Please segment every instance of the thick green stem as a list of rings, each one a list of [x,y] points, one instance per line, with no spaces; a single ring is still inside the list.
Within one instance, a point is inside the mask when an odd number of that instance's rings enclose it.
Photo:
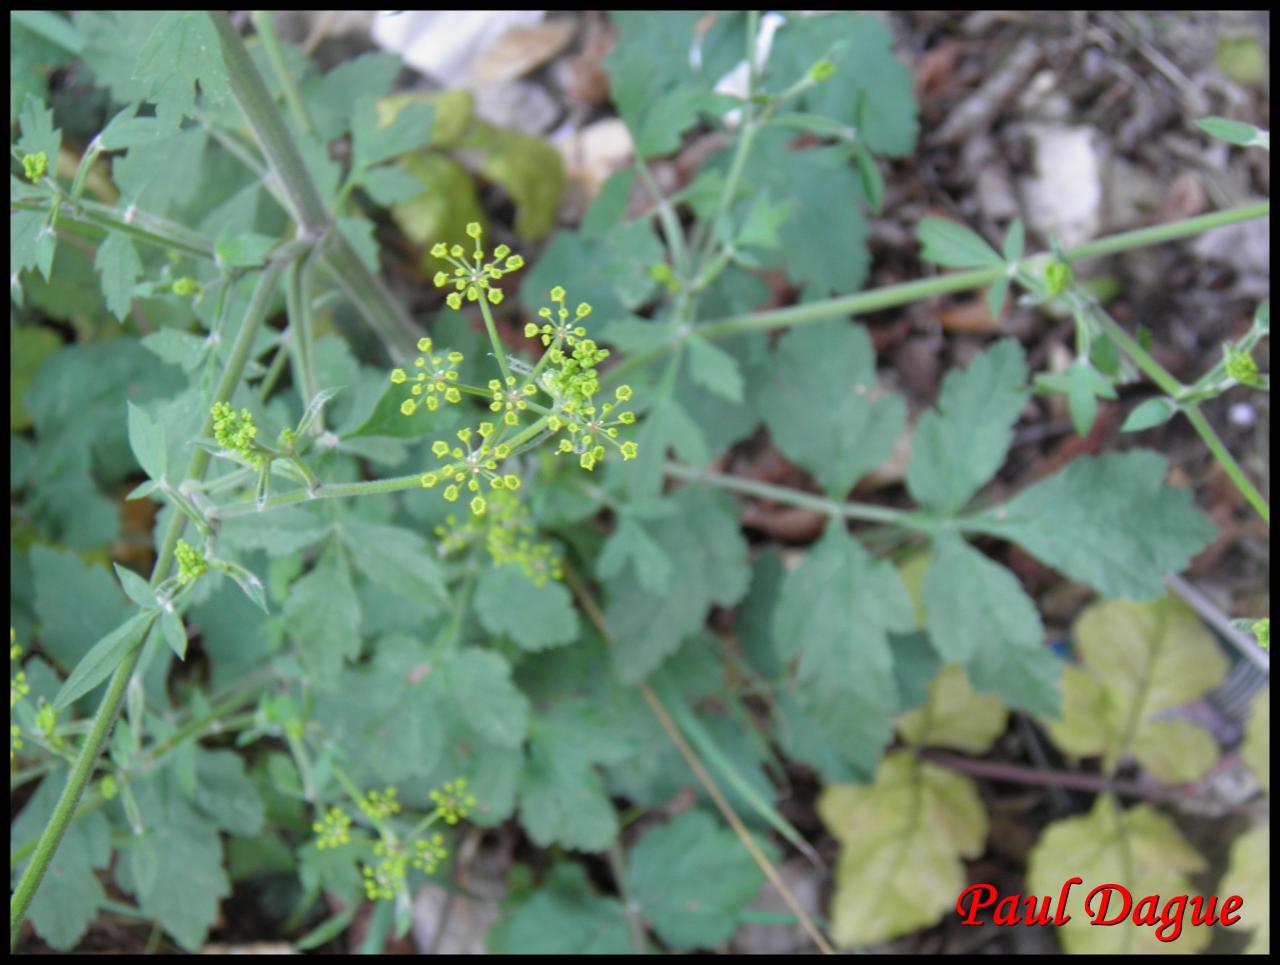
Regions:
[[[402,356],[412,353],[414,325],[377,276],[364,265],[341,231],[337,230],[277,106],[225,12],[212,10],[209,14],[219,36],[221,51],[228,73],[230,90],[286,195],[292,215],[304,237],[315,241],[325,238],[321,256],[340,287],[393,352]]]
[[[11,950],[16,946],[22,922],[67,829],[93,772],[98,757],[115,721],[132,675],[144,649],[140,644],[126,656],[113,675],[61,795],[39,840],[32,860],[25,870],[11,900]],[[241,378],[256,335],[269,309],[283,270],[306,249],[304,245],[297,248],[286,246],[264,269],[232,348],[229,360],[214,394],[214,402],[228,402]],[[167,576],[172,566],[176,545],[186,526],[187,518],[183,513],[175,513],[164,538],[149,582],[157,587]],[[199,481],[203,478],[212,456],[204,449],[196,448],[183,478]],[[207,414],[200,435],[209,436],[212,432],[212,417]]]
[[[314,240],[322,236],[330,227],[329,215],[300,154],[284,123],[282,115],[256,68],[244,44],[225,11],[210,11],[209,15],[219,36],[221,54],[227,70],[231,92],[288,198],[294,219],[305,234]]]

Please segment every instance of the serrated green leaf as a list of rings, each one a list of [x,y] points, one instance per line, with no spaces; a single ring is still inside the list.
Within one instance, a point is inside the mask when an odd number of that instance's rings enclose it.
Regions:
[[[864,329],[839,320],[795,329],[779,341],[767,388],[760,398],[760,408],[775,443],[789,459],[811,472],[832,498],[844,498],[858,479],[888,458],[905,421],[905,406],[900,395],[871,400],[876,384],[874,351]]]
[[[327,681],[335,679],[345,660],[356,657],[360,650],[360,638],[358,634],[360,611],[345,558],[336,545],[331,545],[313,570],[297,581],[285,604],[284,615],[288,634],[298,648],[303,663],[321,679]]]
[[[422,181],[398,167],[387,165],[364,170],[359,176],[358,184],[376,204],[386,207],[394,204],[413,200],[424,192]]]
[[[411,599],[439,603],[448,599],[441,566],[433,550],[420,535],[402,527],[363,522],[348,518],[339,523],[337,531],[351,555],[352,562],[365,577]]]
[[[122,322],[128,315],[133,301],[134,285],[142,273],[143,267],[135,247],[130,239],[121,232],[115,231],[109,233],[98,249],[94,264],[102,277],[102,292],[108,308]]]
[[[664,398],[648,413],[637,435],[639,454],[627,476],[628,489],[633,499],[654,496],[660,493],[668,450],[673,449],[679,458],[696,466],[704,465],[711,457],[705,440],[698,425],[678,402],[671,398]]]
[[[195,86],[199,84],[201,95],[211,101],[220,101],[227,94],[228,82],[217,33],[207,13],[203,11],[169,11],[162,16],[138,53],[132,76],[147,92],[144,96],[155,104],[157,116],[176,129],[182,117],[192,113],[195,102]]]
[[[857,131],[858,140],[877,153],[903,157],[912,151],[918,133],[912,71],[893,54],[894,36],[886,24],[867,14],[840,11],[811,16],[787,12],[787,23],[778,31],[771,49],[763,89],[778,94],[799,80],[821,59],[829,59],[836,69],[831,77],[804,92],[798,102],[802,108],[835,119]],[[742,57],[740,46],[734,62]]]
[[[921,245],[921,258],[928,262],[951,268],[969,269],[1003,267],[1004,261],[985,240],[970,229],[956,222],[930,217],[921,220],[917,228],[918,239]]]
[[[616,745],[617,738],[602,731],[601,724],[590,707],[578,702],[563,702],[531,721],[528,760],[521,782],[520,797],[521,821],[532,840],[545,847],[554,843],[566,848],[587,851],[604,850],[617,834],[617,818],[600,776],[593,766],[594,761],[607,760],[626,748]]]
[[[786,576],[775,612],[773,630],[780,657],[800,656],[796,676],[801,703],[815,722],[826,729],[852,767],[865,770],[874,765],[891,734],[891,720],[899,703],[888,633],[910,631],[916,625],[910,599],[891,563],[875,561],[840,525],[832,525],[797,568]]]
[[[430,142],[435,109],[432,105],[418,101],[401,103],[388,121],[384,123],[374,97],[362,97],[356,102],[352,119],[353,151],[352,165],[357,171],[374,166],[422,147]]]
[[[110,676],[128,653],[140,643],[157,615],[153,612],[137,614],[98,640],[75,666],[52,702],[54,710],[61,711],[85,694],[92,690]]]
[[[188,799],[210,822],[232,834],[244,837],[253,837],[262,833],[266,818],[263,801],[252,778],[245,771],[245,763],[240,755],[230,751],[197,749],[195,753],[195,767],[197,776],[196,793]]]
[[[73,818],[28,910],[29,918],[38,935],[51,946],[61,951],[73,950],[97,915],[106,898],[94,869],[107,867],[111,859],[110,829],[101,811],[88,811]],[[36,841],[47,823],[65,783],[65,775],[60,772],[44,778],[11,825],[11,841],[16,842]],[[13,874],[21,874],[29,863],[30,857],[13,863]]]
[[[672,565],[666,554],[646,532],[643,526],[632,515],[623,515],[619,521],[617,527],[604,546],[596,561],[596,572],[603,579],[613,579],[621,575],[628,561],[632,564],[634,573],[641,588],[656,595],[664,593],[670,584]]]
[[[861,947],[882,942],[937,923],[952,909],[967,880],[963,860],[981,854],[987,834],[987,816],[972,780],[917,759],[913,751],[903,750],[886,755],[870,787],[835,785],[824,789],[817,803],[819,817],[841,845],[830,915],[832,937],[839,947]]]
[[[250,232],[243,234],[219,239],[215,245],[215,254],[218,264],[224,268],[249,268],[261,266],[270,252],[278,242],[277,238],[257,233]]]
[[[46,156],[51,174],[61,145],[61,131],[55,128],[53,110],[29,94],[24,101],[18,121],[22,133],[17,142],[17,149],[21,156],[43,152]]]
[[[1043,629],[1033,601],[1028,597],[1014,575],[957,537],[948,536],[935,541],[933,558],[923,580],[922,591],[926,625],[933,646],[945,659],[963,661],[976,689],[994,692],[1007,704],[1047,716],[1055,715],[1061,700],[1057,683],[1061,664],[1043,644]]]
[[[127,405],[128,413],[128,430],[130,445],[133,452],[144,472],[153,480],[161,480],[165,477],[167,466],[167,450],[163,427],[149,416],[146,411],[130,401]]]
[[[1159,928],[1134,923],[1134,914],[1113,927],[1097,927],[1084,909],[1085,898],[1100,884],[1122,883],[1137,903],[1145,895],[1168,896],[1198,894],[1188,876],[1205,869],[1205,861],[1180,834],[1174,822],[1144,803],[1122,812],[1110,794],[1100,794],[1088,815],[1056,821],[1046,828],[1028,860],[1027,887],[1032,894],[1059,896],[1068,880],[1078,877],[1084,881],[1071,887],[1065,902],[1053,904],[1066,923],[1055,929],[1065,951],[1074,954],[1195,952],[1203,949],[1212,936],[1211,925],[1192,926],[1187,919],[1176,941],[1159,941]],[[1112,896],[1105,917],[1109,921],[1117,916],[1121,902],[1119,896]],[[1094,895],[1092,909],[1099,913],[1102,896]],[[1163,930],[1164,937],[1172,936],[1172,927]]]
[[[668,947],[681,950],[713,948],[730,939],[736,926],[737,915],[756,897],[764,877],[735,834],[707,813],[694,809],[647,831],[631,851],[627,869],[628,895]]]
[[[985,482],[992,478],[1001,465],[1012,439],[1012,428],[1027,400],[1025,359],[1019,343],[1004,339],[977,356],[964,371],[953,370],[946,376],[937,408],[923,415],[915,431],[907,474],[907,488],[918,502],[938,512],[951,515],[963,507]]]
[[[690,336],[686,342],[691,376],[694,382],[704,387],[715,394],[734,402],[742,402],[744,385],[742,375],[734,358],[708,340],[695,334]]]
[[[568,588],[556,581],[549,581],[538,587],[518,564],[489,567],[481,576],[476,590],[475,609],[481,624],[492,633],[505,635],[525,650],[540,650],[572,642],[578,635],[578,620]]]
[[[1127,452],[1075,459],[1062,471],[1029,487],[1003,506],[976,516],[974,528],[1016,542],[1047,565],[1090,585],[1103,595],[1148,600],[1164,593],[1164,574],[1181,570],[1214,536],[1216,529],[1193,504],[1189,492],[1164,485],[1165,458],[1147,449]]]
[[[223,854],[217,826],[195,810],[180,787],[172,768],[159,773],[131,781],[145,835],[134,840],[134,846],[146,847],[154,859],[154,869],[146,881],[133,880],[128,871],[118,873],[123,885],[136,895],[141,913],[157,922],[185,949],[193,951],[200,947],[218,914],[220,900],[231,892],[223,866]],[[182,881],[182,888],[174,888],[175,881]]]
[[[188,374],[195,371],[203,359],[209,346],[207,341],[203,336],[167,328],[144,337],[141,341],[143,345],[164,361],[180,367]]]
[[[66,672],[74,668],[88,652],[92,642],[101,638],[104,627],[116,628],[134,615],[133,609],[123,598],[108,568],[85,564],[75,552],[36,545],[32,548],[29,556],[34,586],[34,609],[38,623],[42,650]]]
[[[617,640],[609,654],[616,674],[626,683],[640,682],[702,624],[712,603],[731,606],[746,591],[749,575],[746,544],[739,531],[736,517],[727,510],[721,498],[702,489],[686,488],[670,499],[676,512],[648,527],[654,541],[673,566],[667,593],[653,594],[625,575],[607,583],[606,621]]]
[[[1142,604],[1118,600],[1091,605],[1072,627],[1083,664],[1065,675],[1062,719],[1049,725],[1050,735],[1062,749],[1075,756],[1103,756],[1103,767],[1109,771],[1129,752],[1159,779],[1181,783],[1199,778],[1216,759],[1216,748],[1203,730],[1184,720],[1164,721],[1155,718],[1176,709],[1216,687],[1226,675],[1226,661],[1211,635],[1193,612],[1173,596]]]
[[[475,735],[498,747],[515,748],[521,745],[528,729],[529,702],[512,682],[508,662],[496,653],[468,647],[443,664],[441,670],[440,692],[451,701],[458,719]]]
[[[562,862],[554,866],[543,885],[509,911],[490,931],[486,940],[487,948],[495,954],[542,955],[613,955],[634,953],[626,914],[617,899],[595,896],[581,864]]]
[[[356,102],[363,97],[380,97],[389,91],[401,67],[401,60],[397,55],[386,52],[372,52],[342,62],[322,76],[314,76],[303,83],[301,93],[315,128],[324,140],[329,141],[349,131],[356,112]]]

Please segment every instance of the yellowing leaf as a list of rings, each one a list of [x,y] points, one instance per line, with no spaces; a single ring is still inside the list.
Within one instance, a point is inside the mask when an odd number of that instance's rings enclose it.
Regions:
[[[1264,792],[1269,793],[1270,780],[1269,757],[1269,687],[1259,692],[1254,699],[1241,751],[1242,757],[1246,765],[1258,781]]]
[[[1269,910],[1270,906],[1270,830],[1268,824],[1254,828],[1236,838],[1231,848],[1227,872],[1216,891],[1223,900],[1232,895],[1239,895],[1244,900],[1240,910],[1240,920],[1235,927],[1255,932],[1244,952],[1250,954],[1267,954],[1270,950]]]
[[[1139,730],[1132,743],[1133,754],[1147,770],[1160,780],[1172,784],[1186,783],[1197,780],[1211,768],[1218,756],[1218,746],[1212,736],[1201,727],[1187,720],[1175,720],[1148,722]]]
[[[977,693],[972,689],[961,664],[949,664],[942,669],[929,685],[929,698],[923,707],[900,716],[896,722],[898,733],[913,746],[929,746],[950,748],[973,754],[980,754],[989,749],[997,737],[1004,731],[1007,721],[1007,711],[999,699],[993,695]]]
[[[1201,894],[1186,877],[1205,868],[1205,861],[1183,838],[1172,821],[1145,803],[1121,812],[1111,795],[1102,794],[1089,814],[1056,822],[1045,829],[1028,862],[1027,884],[1030,895],[1058,897],[1068,879],[1078,877],[1084,880],[1070,889],[1064,909],[1054,908],[1070,916],[1066,923],[1056,927],[1065,952],[1089,954],[1196,952],[1204,948],[1212,936],[1211,925],[1192,926],[1188,909],[1178,938],[1165,942],[1156,937],[1161,925],[1134,924],[1134,917],[1146,911],[1141,899],[1158,894],[1157,921],[1170,898]],[[1110,927],[1094,925],[1085,911],[1086,898],[1098,885],[1119,883],[1132,897],[1130,915],[1122,922]],[[1106,921],[1116,919],[1123,903],[1118,892],[1110,896],[1104,910],[1101,892],[1093,897],[1090,907]],[[1171,925],[1161,933],[1167,937],[1174,933]]]
[[[962,857],[974,857],[982,851],[987,831],[987,816],[971,780],[920,760],[910,751],[898,751],[885,756],[872,786],[835,785],[824,789],[818,803],[819,814],[829,831],[842,843],[831,910],[832,936],[841,947],[865,946],[936,924],[953,905],[966,880]]]
[[[1177,599],[1170,596],[1146,604],[1117,599],[1089,606],[1073,629],[1084,665],[1068,669],[1063,679],[1064,701],[1062,720],[1048,723],[1050,734],[1063,750],[1078,756],[1102,756],[1109,772],[1125,754],[1132,753],[1152,774],[1168,782],[1186,782],[1202,776],[1216,757],[1216,748],[1207,734],[1190,722],[1153,720],[1162,713],[1179,707],[1217,686],[1225,676],[1227,662],[1212,637],[1193,612]]]

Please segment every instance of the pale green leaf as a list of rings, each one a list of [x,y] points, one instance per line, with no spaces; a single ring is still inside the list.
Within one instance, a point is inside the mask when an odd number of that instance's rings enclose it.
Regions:
[[[65,681],[52,702],[54,709],[60,711],[107,679],[115,671],[126,655],[139,645],[155,618],[155,612],[137,614],[98,640],[80,660]]]
[[[1164,485],[1165,458],[1149,450],[1136,451],[1078,458],[1058,473],[1029,487],[1003,506],[985,513],[974,521],[984,532],[1017,542],[1044,563],[1091,586],[1104,595],[1148,600],[1164,593],[1164,574],[1181,570],[1214,536],[1216,529],[1195,506],[1188,491]]]
[[[578,620],[569,591],[561,582],[549,581],[538,587],[518,564],[489,567],[482,575],[476,589],[475,608],[482,625],[492,633],[505,635],[525,650],[539,650],[572,642],[578,635]]]
[[[1012,428],[1027,400],[1026,382],[1027,372],[1021,345],[1012,340],[1001,340],[976,357],[965,371],[953,370],[945,378],[937,409],[924,414],[915,431],[906,482],[913,497],[920,503],[940,513],[951,514],[962,508],[984,483],[992,478],[1003,462],[1012,438]]]
[[[616,899],[600,897],[594,894],[581,864],[562,862],[554,866],[543,885],[509,911],[487,935],[487,947],[493,954],[532,955],[614,955],[634,953],[625,911]]]
[[[353,151],[352,165],[356,171],[371,167],[429,144],[435,111],[432,105],[419,102],[404,102],[386,123],[382,122],[375,100],[371,97],[363,97],[356,103],[352,119]]]
[[[529,702],[511,680],[509,663],[497,653],[468,647],[445,662],[440,671],[443,676],[439,683],[439,692],[452,703],[456,717],[472,733],[497,747],[516,748],[523,742],[528,726]]]
[[[931,644],[944,659],[964,661],[974,687],[997,694],[1006,704],[1049,716],[1056,714],[1059,704],[1058,681],[1060,663],[1044,645],[1044,634],[1035,606],[1013,574],[955,536],[947,536],[935,541],[933,558],[922,582],[922,600]]]
[[[161,480],[166,476],[167,450],[163,427],[150,416],[144,409],[130,401],[127,405],[128,415],[128,433],[131,448],[144,472],[153,480]]]
[[[764,879],[759,868],[733,832],[703,810],[686,811],[670,821],[646,831],[629,854],[627,871],[628,895],[668,947],[680,950],[713,948],[728,940],[735,929],[737,916],[756,895]]]
[[[99,247],[94,264],[102,277],[102,291],[108,309],[122,322],[128,315],[133,301],[134,285],[142,273],[143,267],[134,244],[123,232],[111,231]]]
[[[175,129],[183,116],[192,114],[195,102],[195,85],[199,85],[202,95],[208,100],[219,101],[227,94],[228,82],[217,33],[206,11],[171,11],[164,14],[141,46],[133,71],[133,79],[143,85],[148,99],[155,103],[157,116]]]
[[[341,522],[337,530],[349,552],[354,565],[366,578],[410,599],[442,604],[448,597],[440,564],[431,546],[417,533],[402,527],[360,521],[349,518]]]
[[[838,524],[832,525],[797,568],[786,576],[774,615],[773,634],[781,659],[798,654],[797,681],[802,706],[818,725],[826,729],[850,765],[865,770],[874,765],[891,734],[891,720],[899,705],[888,633],[914,629],[914,616],[907,592],[890,562],[877,562]]]
[[[744,383],[737,362],[733,357],[710,341],[695,334],[686,341],[689,358],[690,374],[694,382],[704,387],[713,393],[734,402],[742,402]]]
[[[905,406],[900,395],[873,400],[876,387],[874,350],[864,329],[838,320],[794,329],[780,340],[768,381],[760,398],[760,407],[773,440],[788,458],[812,473],[833,498],[843,498],[857,480],[888,458],[905,421]]]
[[[968,269],[1003,267],[1004,261],[985,240],[970,229],[953,221],[929,217],[921,220],[917,227],[918,239],[922,247],[921,259],[945,267]]]
[[[647,528],[654,542],[672,565],[668,591],[656,595],[625,574],[607,583],[606,621],[617,639],[609,654],[619,679],[632,684],[642,680],[702,624],[712,604],[730,605],[740,599],[748,585],[747,549],[734,514],[726,509],[723,498],[701,489],[685,487],[669,499],[675,511]]]
[[[347,659],[354,658],[360,652],[360,638],[358,634],[360,615],[359,602],[352,585],[350,571],[344,556],[336,545],[331,545],[312,570],[296,582],[285,604],[284,616],[288,634],[298,648],[303,664],[324,681],[334,679]]]

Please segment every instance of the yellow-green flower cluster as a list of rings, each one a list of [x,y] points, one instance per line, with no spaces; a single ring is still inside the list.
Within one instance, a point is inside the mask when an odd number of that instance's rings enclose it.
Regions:
[[[392,371],[390,379],[393,384],[411,383],[411,397],[401,404],[401,412],[405,415],[413,415],[420,403],[430,411],[437,411],[442,397],[447,403],[456,404],[461,401],[461,393],[456,384],[458,379],[457,367],[464,359],[462,353],[454,351],[441,355],[432,355],[433,341],[425,337],[418,340],[417,347],[422,354],[414,360],[413,367],[417,370],[411,379],[405,369],[397,368]]]
[[[252,467],[260,468],[264,458],[263,454],[255,450],[255,439],[258,431],[250,412],[243,408],[238,416],[227,402],[217,402],[211,408],[215,441],[226,449],[234,453]]]
[[[171,289],[174,294],[180,297],[189,297],[193,296],[199,292],[201,287],[197,280],[188,276],[177,278],[172,284]]]
[[[1229,344],[1224,345],[1225,369],[1228,377],[1247,387],[1260,387],[1262,383],[1260,372],[1256,361],[1250,353],[1235,346]]]
[[[408,854],[402,849],[394,832],[386,830],[373,849],[374,855],[382,859],[376,866],[364,865],[362,869],[367,899],[372,900],[393,900],[404,888],[409,860]]]
[[[34,183],[39,181],[46,174],[48,163],[48,158],[45,152],[41,151],[25,155],[22,159],[24,174],[28,180]]]
[[[456,310],[461,309],[464,299],[468,302],[475,302],[483,298],[495,306],[503,301],[503,291],[492,284],[506,275],[523,267],[523,257],[512,253],[507,245],[500,245],[494,249],[492,258],[486,262],[481,240],[482,230],[479,223],[472,222],[467,225],[466,232],[474,241],[474,248],[468,260],[462,244],[448,246],[442,242],[434,245],[431,250],[432,256],[454,265],[452,273],[443,270],[436,273],[433,280],[436,287],[441,288],[451,285],[456,289],[447,296],[447,305]]]
[[[368,791],[359,802],[359,806],[362,812],[375,821],[382,821],[401,811],[401,805],[397,798],[397,789],[389,786],[384,792],[373,790]]]
[[[504,488],[490,492],[486,512],[482,517],[470,516],[461,522],[451,514],[435,529],[440,555],[445,556],[459,552],[481,541],[495,564],[517,563],[536,586],[542,586],[550,579],[562,579],[563,571],[559,556],[550,544],[535,542],[536,530],[524,505],[512,490]]]
[[[15,636],[13,628],[11,628],[11,711],[22,698],[30,693],[30,685],[23,670],[19,668],[15,674],[13,668],[22,655],[22,648],[14,643]]]
[[[11,712],[18,702],[30,692],[30,685],[27,680],[25,672],[19,668],[16,673],[12,670],[23,653],[22,648],[15,643],[15,632],[11,626]],[[17,751],[23,747],[20,725],[11,722],[11,763],[14,759]]]
[[[618,404],[626,401],[632,396],[629,386],[621,386],[615,391],[615,402],[607,402],[597,407],[589,402],[575,406],[565,418],[565,427],[570,437],[560,439],[557,452],[577,454],[582,468],[591,471],[606,455],[605,443],[611,444],[619,450],[624,460],[634,459],[639,451],[635,441],[618,442],[619,425],[632,425],[636,418],[630,410],[617,411]]]
[[[457,778],[456,780],[445,783],[441,789],[431,791],[429,796],[436,805],[435,814],[450,825],[455,825],[462,819],[468,816],[471,809],[475,807],[477,802],[475,796],[466,792],[467,783],[465,778]]]
[[[532,322],[527,324],[524,330],[525,336],[529,338],[539,338],[544,346],[550,346],[553,341],[571,346],[579,339],[586,336],[586,328],[572,323],[569,317],[570,313],[565,303],[566,291],[558,285],[550,291],[550,300],[558,306],[554,311],[549,306],[539,310],[538,315],[546,321],[541,325]],[[586,303],[579,303],[575,311],[575,321],[584,318],[590,314],[591,306]]]
[[[528,397],[535,395],[538,388],[531,382],[520,386],[514,377],[508,376],[505,380],[493,379],[488,382],[488,389],[492,393],[491,412],[503,412],[503,423],[509,426],[517,426],[520,421],[519,413],[528,409]]]
[[[439,459],[450,461],[441,470],[424,473],[420,481],[425,488],[432,488],[441,483],[446,483],[443,493],[445,501],[456,502],[464,488],[474,494],[470,502],[471,512],[477,516],[483,516],[489,503],[481,493],[481,480],[487,480],[491,488],[497,490],[514,490],[520,487],[520,479],[513,474],[499,475],[498,462],[511,454],[509,445],[494,441],[495,427],[493,423],[481,422],[477,430],[466,428],[457,431],[456,436],[462,446],[452,446],[443,440],[438,440],[432,444],[432,453]]]
[[[448,858],[449,852],[444,845],[444,840],[441,834],[437,833],[427,837],[415,839],[412,844],[413,851],[412,866],[421,870],[430,875],[436,872],[439,862]]]
[[[321,818],[313,823],[312,830],[317,836],[316,846],[318,850],[337,848],[350,842],[350,836],[349,831],[352,819],[340,808],[333,805]]]
[[[177,579],[180,585],[184,585],[193,581],[208,570],[208,564],[200,552],[191,546],[183,539],[179,539],[175,547],[174,554],[179,570]]]

